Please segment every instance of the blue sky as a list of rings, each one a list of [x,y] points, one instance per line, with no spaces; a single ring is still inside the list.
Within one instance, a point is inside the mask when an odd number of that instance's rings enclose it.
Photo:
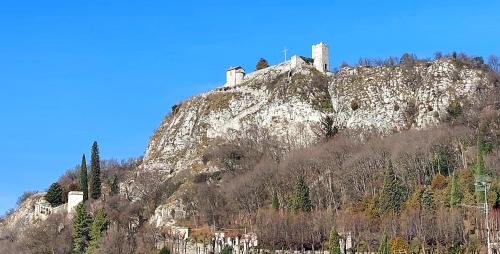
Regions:
[[[272,64],[280,62],[283,58],[282,50],[286,45],[290,54],[310,55],[311,44],[323,41],[329,43],[332,65],[337,67],[343,60],[353,64],[361,57],[376,57],[399,56],[405,52],[411,52],[420,57],[430,57],[436,51],[448,52],[459,51],[474,55],[500,54],[500,1],[431,0],[397,1],[200,1],[109,1],[2,1],[0,9],[0,173],[0,214],[14,206],[17,198],[23,191],[45,189],[65,171],[79,163],[82,153],[89,153],[92,142],[96,139],[100,145],[102,157],[120,159],[142,155],[150,136],[174,103],[224,83],[225,69],[231,65],[242,65],[248,71],[253,70],[259,57],[265,57]]]

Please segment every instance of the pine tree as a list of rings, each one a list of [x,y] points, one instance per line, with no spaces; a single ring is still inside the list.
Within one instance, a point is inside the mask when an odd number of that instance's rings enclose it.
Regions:
[[[87,171],[86,158],[84,153],[82,156],[82,159],[80,173],[80,191],[84,192],[83,193],[83,199],[86,200],[88,199],[88,178]]]
[[[63,192],[62,187],[58,184],[60,183],[53,183],[49,188],[45,196],[45,199],[50,203],[52,207],[56,207],[62,204],[63,204]]]
[[[89,244],[90,236],[90,225],[92,221],[91,217],[87,211],[85,207],[83,201],[77,205],[76,209],[76,213],[73,222],[73,249],[75,253],[85,253],[86,250]]]
[[[426,187],[422,193],[421,198],[421,204],[423,208],[430,210],[434,209],[434,205],[433,194],[429,187]]]
[[[268,60],[263,59],[265,58],[260,58],[257,64],[256,65],[256,70],[264,69],[265,68],[269,67],[269,65],[267,61]]]
[[[450,206],[453,207],[461,203],[462,198],[462,194],[460,190],[460,187],[458,181],[458,177],[456,173],[453,173],[452,177],[451,182]]]
[[[297,181],[292,199],[291,207],[293,211],[298,212],[298,211],[309,212],[312,210],[312,203],[309,194],[309,188],[305,180],[302,176],[300,176]]]
[[[100,170],[100,166],[99,149],[97,143],[98,142],[94,142],[92,146],[91,157],[90,183],[89,188],[89,194],[92,199],[99,199],[101,195],[101,189]]]
[[[99,210],[96,214],[90,228],[90,237],[89,248],[88,248],[86,253],[90,254],[95,252],[94,251],[98,248],[98,245],[99,241],[102,236],[102,235],[107,228],[108,224],[108,219],[107,221],[106,215],[103,210]]]
[[[119,188],[117,176],[118,175],[114,174],[111,180],[110,185],[110,191],[111,195],[115,195],[119,193]]]
[[[406,198],[406,192],[403,186],[400,181],[395,174],[393,167],[393,163],[389,160],[387,169],[385,175],[384,183],[381,196],[379,206],[380,204],[380,210],[384,213],[391,210],[394,211],[399,211],[402,204]]]
[[[279,211],[280,206],[278,196],[276,191],[273,191],[272,202],[272,208],[277,211],[278,209]]]
[[[337,126],[334,126],[334,121],[332,117],[328,115],[325,116],[321,118],[321,129],[326,140],[333,138],[338,132],[338,130]]]
[[[329,239],[328,243],[329,247],[329,254],[341,254],[341,252],[339,240],[339,235],[334,227],[331,228],[329,235]]]
[[[379,254],[390,254],[390,248],[387,236],[384,236],[380,244],[379,248],[377,252]]]

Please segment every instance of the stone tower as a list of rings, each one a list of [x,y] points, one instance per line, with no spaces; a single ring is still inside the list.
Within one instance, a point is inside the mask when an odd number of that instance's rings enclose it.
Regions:
[[[320,44],[312,45],[312,57],[314,61],[314,67],[321,72],[328,72],[330,67],[329,56],[329,50],[328,45],[322,42],[318,43]]]
[[[226,75],[226,81],[227,79],[225,86],[235,86],[243,82],[244,76],[245,76],[245,72],[243,68],[239,66],[235,67],[231,67],[227,70]]]

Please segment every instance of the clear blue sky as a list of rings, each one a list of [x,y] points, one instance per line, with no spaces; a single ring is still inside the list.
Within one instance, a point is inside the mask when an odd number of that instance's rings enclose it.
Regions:
[[[231,65],[240,65],[251,71],[259,57],[265,57],[271,64],[283,60],[282,48],[286,46],[291,54],[310,55],[310,45],[325,40],[330,46],[332,67],[344,61],[354,63],[361,57],[383,57],[411,52],[421,57],[430,57],[436,51],[462,51],[469,54],[486,56],[500,53],[500,1],[487,0],[477,1],[462,0],[364,1],[227,1],[109,1],[2,1],[0,9],[0,173],[0,213],[14,206],[18,196],[25,190],[44,190],[67,169],[79,163],[83,152],[88,154],[93,140],[97,140],[101,148],[102,157],[120,159],[142,155],[150,136],[173,104],[185,98],[215,87],[224,82],[226,68]]]

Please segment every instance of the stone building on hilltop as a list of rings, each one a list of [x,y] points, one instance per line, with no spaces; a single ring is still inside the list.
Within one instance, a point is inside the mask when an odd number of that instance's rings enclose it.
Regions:
[[[315,45],[312,45],[312,58],[296,55],[292,56],[291,59],[277,65],[272,66],[250,73],[246,76],[245,70],[241,66],[231,67],[226,71],[226,80],[225,87],[231,87],[236,86],[244,82],[257,73],[265,72],[269,69],[286,66],[290,69],[294,69],[306,65],[312,66],[319,71],[323,73],[327,73],[330,69],[329,48],[327,44],[323,42],[321,42]]]

